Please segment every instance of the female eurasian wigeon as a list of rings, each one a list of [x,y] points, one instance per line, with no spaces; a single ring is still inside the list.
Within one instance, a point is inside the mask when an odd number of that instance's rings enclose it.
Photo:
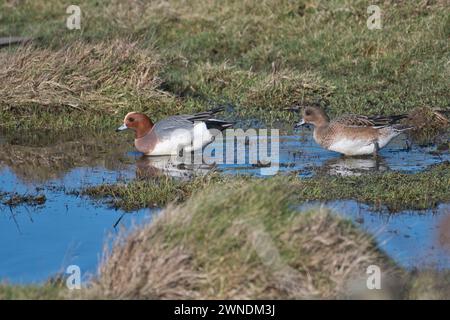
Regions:
[[[215,129],[221,131],[232,126],[233,123],[213,118],[213,114],[224,110],[222,106],[211,110],[190,115],[175,115],[162,120],[154,124],[146,114],[135,112],[131,112],[126,115],[124,120],[124,124],[115,131],[120,131],[130,129],[135,130],[135,139],[134,143],[137,150],[147,155],[173,155],[178,153],[182,150],[189,152],[202,148],[214,140],[214,132],[208,129]]]
[[[325,112],[320,107],[308,106],[302,109],[303,119],[294,127],[297,128],[305,124],[310,124],[314,125],[314,130],[313,137],[316,142],[326,149],[338,152],[348,156],[373,154],[377,155],[379,150],[385,146],[395,137],[404,131],[412,128],[398,123],[399,121],[407,117],[407,115],[377,116],[346,115],[331,121]]]

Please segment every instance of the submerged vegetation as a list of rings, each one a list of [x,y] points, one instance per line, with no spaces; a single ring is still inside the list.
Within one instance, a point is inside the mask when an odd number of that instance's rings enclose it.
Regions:
[[[43,194],[38,194],[34,195],[30,194],[20,194],[16,192],[4,192],[0,191],[0,204],[11,207],[15,207],[20,205],[37,206],[45,204],[46,200],[46,196]]]

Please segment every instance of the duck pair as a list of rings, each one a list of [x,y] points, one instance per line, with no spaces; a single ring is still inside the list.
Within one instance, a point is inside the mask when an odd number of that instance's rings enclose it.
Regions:
[[[314,126],[313,138],[320,145],[326,149],[341,153],[350,156],[374,154],[376,156],[381,148],[387,145],[394,137],[411,128],[399,123],[408,115],[378,116],[346,115],[330,121],[329,116],[319,107],[309,106],[302,109],[302,120],[294,126],[297,128],[308,123]],[[207,145],[213,141],[216,133],[232,127],[233,123],[214,118],[216,113],[223,111],[222,107],[190,115],[178,115],[169,117],[154,124],[149,117],[142,113],[134,112],[128,113],[124,119],[124,123],[117,131],[131,129],[135,131],[135,148],[146,155],[170,155],[177,154],[181,147],[187,152],[194,151]],[[193,147],[192,142],[196,139],[202,142]],[[210,129],[216,129],[215,133]]]

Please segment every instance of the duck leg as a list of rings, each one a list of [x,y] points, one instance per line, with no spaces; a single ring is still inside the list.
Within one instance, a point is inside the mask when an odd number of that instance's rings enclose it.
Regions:
[[[375,159],[377,159],[379,155],[379,150],[380,150],[378,141],[374,141],[373,144],[374,144],[374,148],[373,155]]]
[[[409,152],[409,150],[410,152],[412,148],[411,146],[411,142],[408,137],[405,141],[406,145],[405,151]]]

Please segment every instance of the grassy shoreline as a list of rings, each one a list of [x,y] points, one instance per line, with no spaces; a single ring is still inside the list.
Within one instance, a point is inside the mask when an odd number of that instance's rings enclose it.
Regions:
[[[121,121],[124,114],[132,110],[148,112],[155,120],[167,115],[208,109],[215,104],[230,104],[234,106],[233,118],[257,118],[269,125],[293,120],[293,116],[281,110],[294,104],[320,103],[332,116],[347,113],[380,114],[409,112],[417,107],[449,108],[448,39],[450,32],[450,19],[443,9],[445,1],[436,1],[420,6],[405,1],[394,4],[384,0],[380,3],[383,13],[383,30],[370,31],[366,26],[366,1],[282,1],[277,6],[269,2],[260,3],[254,0],[217,2],[213,1],[188,1],[190,5],[178,0],[164,2],[112,1],[104,4],[91,0],[79,1],[82,12],[82,31],[68,30],[65,26],[65,1],[27,1],[13,2],[2,0],[0,6],[4,10],[0,17],[0,36],[23,35],[35,37],[34,44],[26,47],[2,48],[0,58],[4,62],[0,68],[0,126],[4,128],[50,128],[56,130],[71,128],[109,128]]]
[[[276,176],[268,180],[277,185],[286,185],[295,192],[292,199],[299,203],[310,201],[353,200],[371,205],[375,208],[382,209],[386,208],[392,212],[409,209],[414,210],[420,210],[432,208],[440,203],[450,201],[450,162],[445,162],[441,164],[432,166],[425,171],[415,174],[408,174],[396,172],[378,173],[371,174],[368,180],[367,175],[359,176],[324,176],[320,175],[310,178],[301,178],[295,175],[283,176]],[[200,176],[188,181],[180,181],[168,177],[146,180],[134,180],[128,183],[106,184],[90,187],[77,191],[78,194],[84,195],[98,201],[105,202],[110,206],[128,211],[157,206],[165,206],[173,202],[181,203],[194,194],[199,193],[212,187],[226,187],[227,184],[236,183],[243,185],[261,180],[256,178],[242,176],[234,177],[225,177],[214,173],[204,176]]]

